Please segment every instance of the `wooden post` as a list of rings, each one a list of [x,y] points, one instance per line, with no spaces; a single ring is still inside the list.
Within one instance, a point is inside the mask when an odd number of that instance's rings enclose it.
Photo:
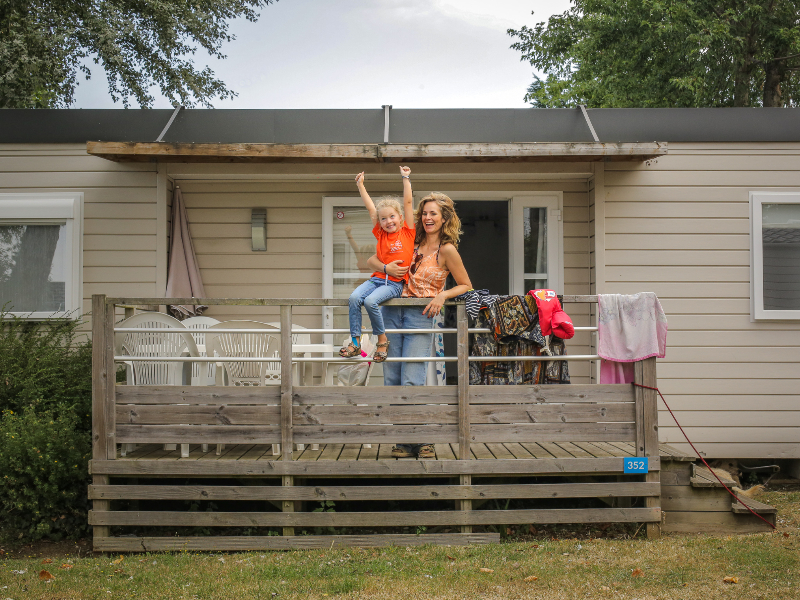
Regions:
[[[292,305],[281,305],[280,319],[281,337],[280,355],[281,359],[281,429],[282,461],[293,461],[292,405],[293,401],[292,370]],[[295,512],[295,502],[291,500],[283,500],[282,505],[283,512]],[[293,476],[282,476],[282,485],[286,487],[294,486]],[[283,536],[294,536],[294,527],[283,527]]]
[[[470,445],[470,411],[469,388],[469,370],[468,323],[465,304],[457,304],[457,341],[458,373],[458,420],[459,460],[467,460],[471,458]],[[472,500],[460,500],[460,507],[462,511],[472,511]],[[460,484],[467,486],[472,485],[472,476],[468,474],[460,476]],[[464,525],[460,527],[462,533],[472,533],[472,525]]]
[[[105,348],[106,327],[106,295],[92,295],[92,302],[92,449],[92,459],[104,461],[107,457],[106,404],[108,377]],[[93,539],[95,543],[101,539],[109,537],[110,531],[109,526],[93,526]],[[106,500],[92,500],[92,508],[94,512],[106,511],[110,510],[110,502]],[[91,482],[95,485],[109,485],[109,477],[105,475],[94,475]]]
[[[636,440],[637,456],[645,456],[649,458],[658,457],[659,453],[657,398],[657,391],[643,388],[637,386],[635,390],[636,404]],[[635,383],[653,388],[657,387],[656,366],[656,358],[652,357],[635,363]],[[661,531],[660,522],[656,523],[647,523],[646,528],[648,538],[659,538]],[[661,496],[645,497],[645,506],[649,508],[661,506]],[[650,471],[645,477],[645,482],[660,482],[660,471]]]
[[[116,315],[115,310],[115,305],[106,303],[104,325],[105,332],[104,339],[105,366],[107,382],[105,390],[105,398],[106,444],[106,455],[108,460],[114,460],[117,456],[115,411],[116,405],[116,365],[114,360],[115,350],[115,341],[114,328]]]

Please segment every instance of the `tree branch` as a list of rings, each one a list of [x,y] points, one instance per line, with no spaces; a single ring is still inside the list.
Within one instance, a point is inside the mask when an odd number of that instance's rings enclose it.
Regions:
[[[800,57],[800,53],[795,53],[797,54],[790,55],[783,57],[776,58],[770,59],[769,63],[770,62],[776,62],[785,60],[797,57]]]

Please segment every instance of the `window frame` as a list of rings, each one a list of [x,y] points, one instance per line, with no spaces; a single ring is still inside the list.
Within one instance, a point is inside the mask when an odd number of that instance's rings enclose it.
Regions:
[[[749,193],[751,256],[751,283],[750,287],[751,313],[751,320],[800,320],[800,310],[768,310],[764,308],[764,284],[763,227],[762,219],[763,215],[762,204],[795,204],[800,205],[800,191],[788,192],[756,191]]]
[[[83,212],[84,194],[79,192],[59,192],[55,193],[0,193],[0,225],[36,225],[63,224],[65,228],[65,246],[67,250],[65,254],[65,301],[67,311],[14,311],[7,314],[30,320],[42,320],[52,318],[77,319],[82,316],[83,284],[82,270],[83,246]]]

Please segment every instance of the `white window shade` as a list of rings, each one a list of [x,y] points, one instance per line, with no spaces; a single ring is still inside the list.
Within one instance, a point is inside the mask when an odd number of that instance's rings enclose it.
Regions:
[[[52,317],[79,317],[82,297],[81,274],[82,194],[0,194],[0,304],[13,314],[26,318],[38,319]]]
[[[800,193],[754,192],[750,194],[751,202],[752,304],[755,319],[800,319]]]

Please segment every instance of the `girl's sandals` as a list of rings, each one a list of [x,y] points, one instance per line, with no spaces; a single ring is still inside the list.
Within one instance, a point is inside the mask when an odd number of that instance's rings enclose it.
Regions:
[[[340,357],[346,358],[359,357],[361,356],[361,350],[360,345],[357,345],[352,342],[347,346],[340,349],[339,353]]]
[[[376,344],[376,350],[373,356],[373,362],[378,363],[384,362],[388,356],[388,351],[389,341],[384,342]],[[384,350],[377,350],[380,348],[384,348]]]
[[[392,448],[391,452],[391,456],[395,458],[401,458],[416,457],[415,453],[406,445],[397,445]]]
[[[430,444],[425,444],[420,447],[417,454],[418,458],[435,458],[435,452],[434,445]]]

